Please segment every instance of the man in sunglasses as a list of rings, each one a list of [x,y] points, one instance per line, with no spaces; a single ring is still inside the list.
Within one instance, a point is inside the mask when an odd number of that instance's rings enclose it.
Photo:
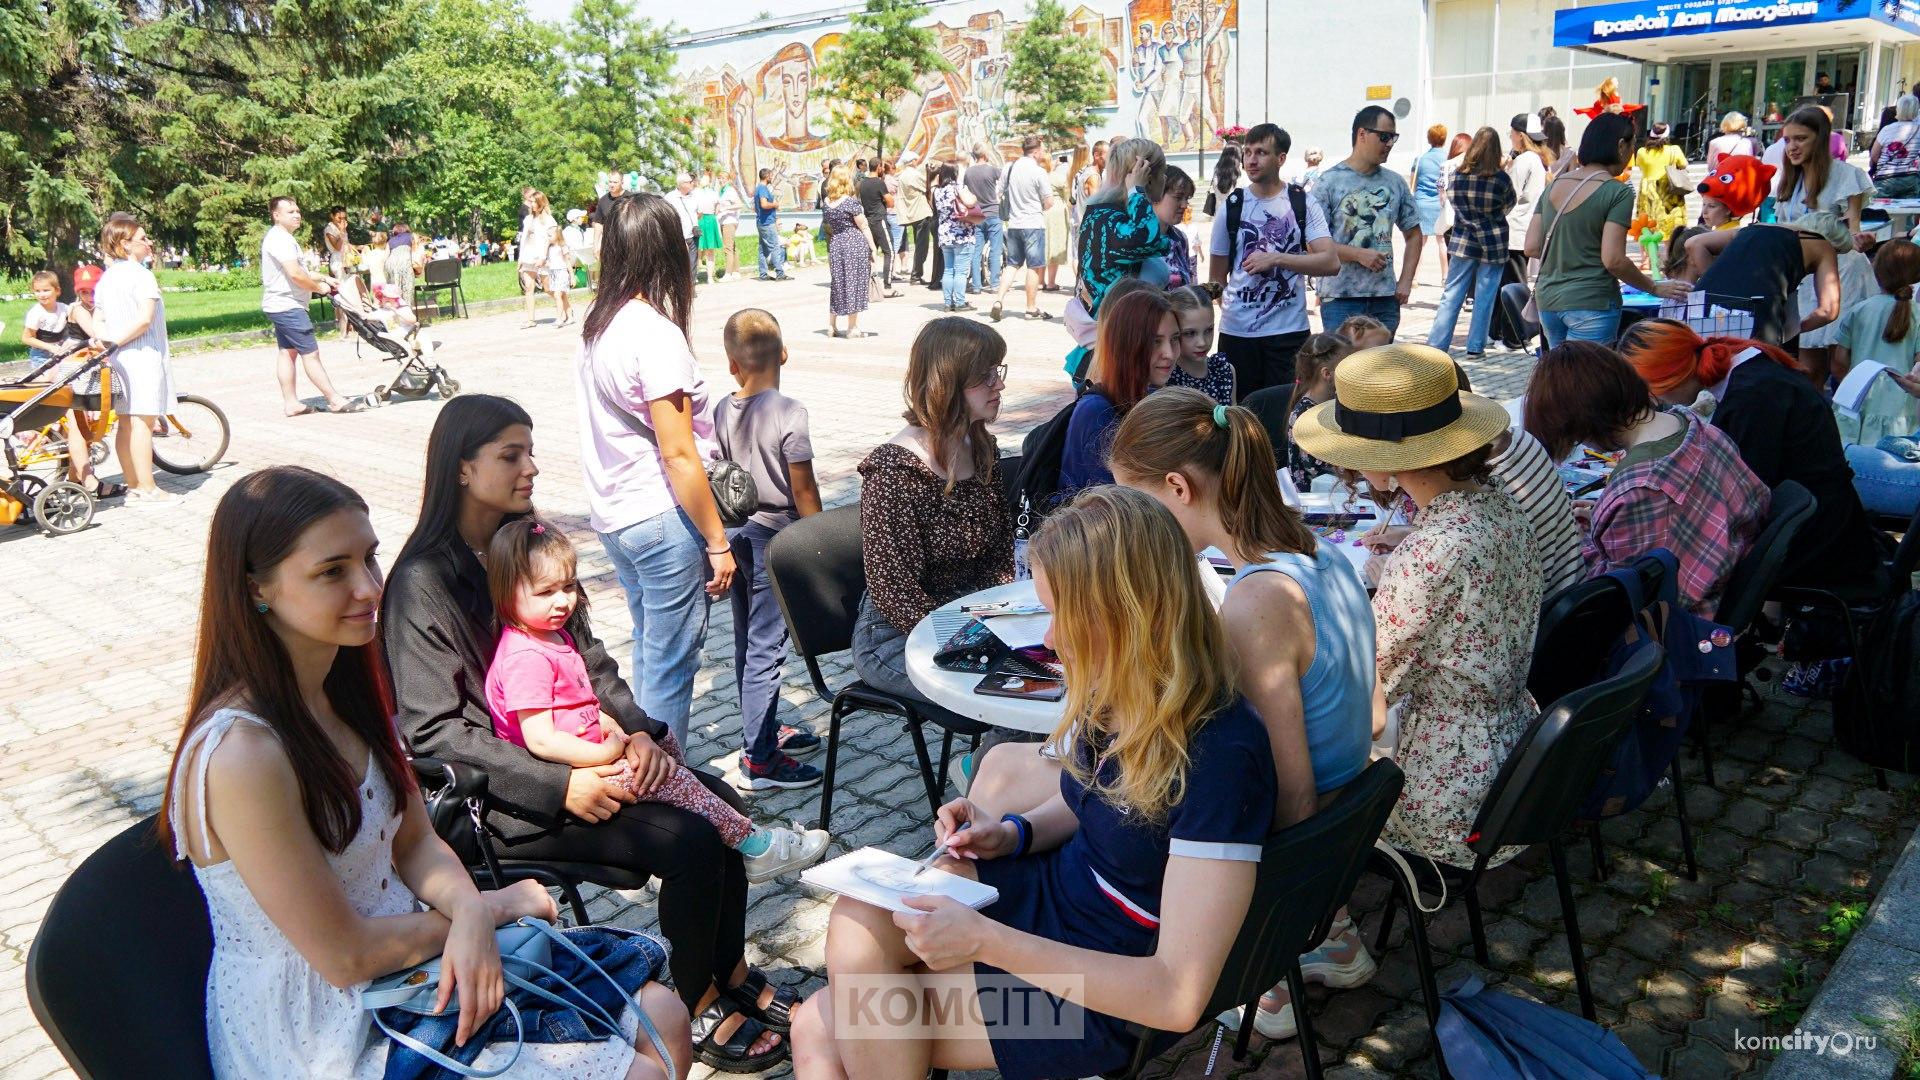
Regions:
[[[1384,167],[1398,135],[1393,113],[1382,106],[1369,106],[1358,111],[1352,123],[1352,152],[1348,158],[1324,172],[1311,193],[1322,209],[1340,263],[1337,275],[1320,279],[1317,286],[1324,329],[1335,330],[1349,317],[1364,315],[1377,319],[1392,332],[1397,331],[1402,305],[1408,303],[1415,279],[1422,242],[1417,209],[1405,178]],[[1397,227],[1405,240],[1405,263],[1396,278],[1391,235]]]

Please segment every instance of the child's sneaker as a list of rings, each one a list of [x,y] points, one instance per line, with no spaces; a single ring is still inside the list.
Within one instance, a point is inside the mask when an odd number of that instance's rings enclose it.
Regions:
[[[823,742],[818,735],[791,726],[783,725],[779,728],[778,738],[779,749],[789,757],[798,758],[810,757],[822,748]]]
[[[1327,939],[1314,950],[1299,957],[1303,981],[1318,982],[1337,989],[1361,986],[1372,978],[1377,968],[1349,917],[1334,924]],[[1255,1030],[1266,1038],[1279,1040],[1290,1039],[1298,1032],[1289,986],[1283,981],[1261,997],[1254,1020]],[[1219,1015],[1217,1020],[1229,1030],[1237,1032],[1241,1021],[1241,1009],[1231,1009]]]
[[[744,792],[767,790],[804,788],[819,784],[823,779],[821,771],[813,766],[795,761],[791,756],[781,755],[768,765],[758,765],[742,754],[735,787]]]
[[[818,862],[824,854],[831,839],[829,832],[819,829],[805,829],[796,821],[793,828],[769,827],[770,840],[765,851],[758,855],[742,855],[749,883],[759,884],[793,871],[801,870]]]

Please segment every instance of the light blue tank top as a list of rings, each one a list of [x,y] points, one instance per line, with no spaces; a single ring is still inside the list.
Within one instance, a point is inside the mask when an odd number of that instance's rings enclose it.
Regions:
[[[1317,792],[1324,793],[1353,780],[1367,764],[1371,741],[1372,693],[1375,677],[1375,628],[1371,604],[1361,579],[1339,551],[1322,541],[1313,558],[1291,553],[1273,553],[1263,562],[1248,565],[1232,577],[1228,592],[1245,577],[1262,572],[1281,572],[1296,583],[1308,598],[1315,635],[1314,659],[1300,681],[1306,736]]]

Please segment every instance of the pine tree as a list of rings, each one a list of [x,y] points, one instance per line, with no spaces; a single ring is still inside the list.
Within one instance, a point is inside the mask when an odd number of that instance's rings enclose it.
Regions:
[[[829,115],[830,136],[864,145],[871,139],[875,155],[884,157],[887,128],[898,120],[897,105],[907,92],[916,88],[924,75],[953,69],[938,49],[935,34],[930,28],[913,24],[923,5],[913,0],[867,0],[864,12],[854,15],[838,49],[828,55],[815,74],[828,98],[842,106]]]
[[[696,107],[677,87],[673,77],[674,58],[667,46],[667,30],[636,14],[631,0],[578,0],[569,25],[566,44],[573,60],[562,121],[590,137],[574,167],[586,166],[588,173],[610,164],[634,168],[662,189],[672,189],[675,173],[700,167],[709,156],[695,120]]]
[[[1111,101],[1111,89],[1096,42],[1068,30],[1065,7],[1056,0],[1036,0],[1031,18],[1011,42],[1008,87],[1013,103],[1013,119],[1020,127],[1038,132],[1052,144],[1076,143],[1096,118],[1096,111]]]

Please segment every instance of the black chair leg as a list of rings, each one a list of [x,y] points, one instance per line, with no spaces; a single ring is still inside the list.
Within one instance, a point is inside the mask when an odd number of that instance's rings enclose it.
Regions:
[[[1376,850],[1372,857],[1376,868],[1387,877],[1392,887],[1389,894],[1382,922],[1383,931],[1388,925],[1393,911],[1404,898],[1409,914],[1409,937],[1412,942],[1423,995],[1423,1003],[1431,1026],[1437,1025],[1439,996],[1434,962],[1417,896],[1412,886],[1391,862]],[[1385,952],[1384,933],[1376,946],[1376,952]]]
[[[1876,788],[1881,791],[1885,792],[1890,790],[1889,784],[1885,768],[1875,767],[1874,772]]]
[[[1695,748],[1701,760],[1704,776],[1708,787],[1718,790],[1710,741],[1709,709],[1703,707],[1697,710],[1694,718]]]
[[[1571,960],[1583,1016],[1590,1021],[1596,1020],[1596,1012],[1585,961],[1583,945],[1577,921],[1577,913],[1566,864],[1565,849],[1560,838],[1556,837],[1549,844],[1552,866],[1560,899]]]
[[[942,792],[934,776],[931,758],[923,727],[923,721],[917,716],[909,716],[906,722],[913,744],[920,773],[929,803],[931,816],[937,817]]]
[[[582,927],[591,925],[591,920],[577,886],[573,881],[562,879],[560,886],[562,893],[574,915],[576,926]]]
[[[1476,961],[1484,967],[1490,967],[1491,964],[1477,889],[1481,868],[1477,868],[1466,880],[1463,890],[1473,947]]]
[[[1684,873],[1688,881],[1698,881],[1697,864],[1688,811],[1685,800],[1684,786],[1677,754],[1671,768],[1674,801],[1685,867]]]
[[[830,725],[828,737],[819,815],[814,827],[830,831],[830,818],[835,779],[837,752],[840,739],[843,712],[840,702],[836,700],[830,710]]]
[[[1593,863],[1592,872],[1595,882],[1606,882],[1610,872],[1605,852],[1599,820],[1589,822],[1588,831]]]
[[[1387,951],[1389,936],[1401,898],[1399,888],[1394,888],[1388,895],[1377,934],[1374,950],[1377,954]],[[1396,867],[1389,865],[1382,872],[1394,880],[1403,882]],[[1418,917],[1417,907],[1411,909],[1414,919]]]
[[[944,794],[950,774],[951,753],[953,744],[953,732],[944,730],[942,741],[941,751],[936,779],[938,789]]]
[[[1297,1034],[1306,1080],[1321,1080],[1323,1073],[1307,1004],[1304,980],[1296,957],[1287,970],[1287,979],[1297,1026]],[[1251,1020],[1243,1017],[1243,1028],[1251,1026]]]

